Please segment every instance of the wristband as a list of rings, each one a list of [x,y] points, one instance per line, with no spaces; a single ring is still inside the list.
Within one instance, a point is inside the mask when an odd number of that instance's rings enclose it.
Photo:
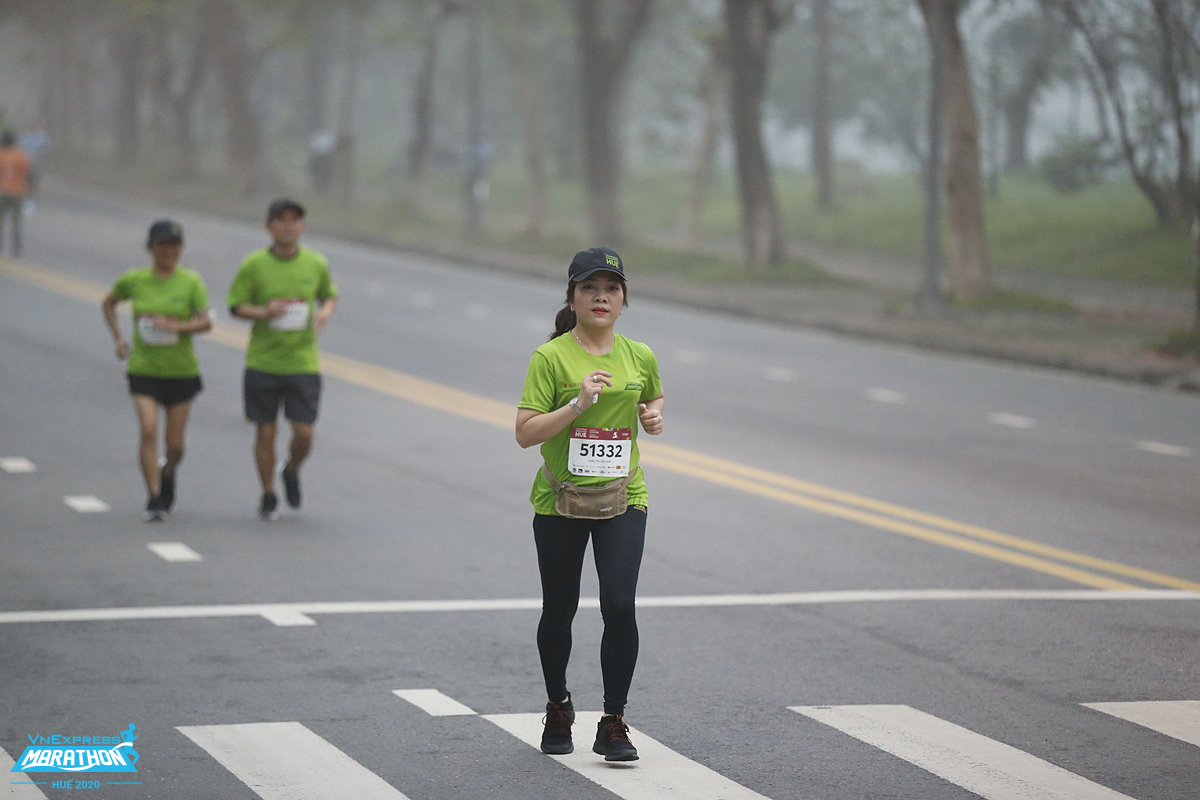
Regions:
[[[585,411],[579,407],[578,402],[578,398],[576,397],[569,401],[568,405],[577,415],[581,415]]]

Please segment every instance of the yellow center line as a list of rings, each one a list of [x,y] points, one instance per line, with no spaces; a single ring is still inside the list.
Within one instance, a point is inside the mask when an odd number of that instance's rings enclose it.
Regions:
[[[724,487],[1017,566],[1095,588],[1110,590],[1129,590],[1141,587],[1078,568],[1085,567],[1170,588],[1200,591],[1199,583],[1083,554],[806,481],[759,468],[643,439],[639,444],[644,463]],[[514,406],[348,357],[326,352],[322,354],[322,373],[411,403],[511,430],[516,419]],[[107,289],[22,262],[0,259],[0,271],[51,291],[88,302],[99,303]],[[244,348],[248,338],[247,328],[217,322],[207,338],[233,348]]]

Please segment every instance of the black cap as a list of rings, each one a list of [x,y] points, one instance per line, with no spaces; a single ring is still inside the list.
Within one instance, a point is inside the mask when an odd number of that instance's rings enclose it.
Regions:
[[[152,223],[149,229],[147,237],[147,244],[151,245],[162,242],[171,241],[183,242],[183,228],[179,223],[168,219],[161,219]]]
[[[267,221],[269,222],[282,214],[286,211],[294,211],[299,217],[303,218],[306,212],[304,206],[294,200],[287,198],[280,198],[271,203],[268,210],[267,217]]]
[[[574,257],[569,267],[568,278],[573,281],[580,281],[599,271],[608,271],[616,274],[621,281],[626,280],[623,268],[623,263],[620,257],[614,250],[603,247],[597,247],[578,252]]]

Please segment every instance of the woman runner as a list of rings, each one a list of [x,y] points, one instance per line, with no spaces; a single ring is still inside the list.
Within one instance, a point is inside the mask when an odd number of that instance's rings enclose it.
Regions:
[[[530,493],[535,512],[533,526],[543,593],[543,611],[536,636],[548,695],[541,751],[552,755],[573,752],[571,729],[575,713],[565,676],[572,643],[571,625],[578,606],[582,566],[589,537],[597,570],[604,628],[600,656],[604,687],[604,714],[599,721],[593,751],[609,761],[630,761],[639,758],[623,718],[639,646],[635,612],[635,595],[645,536],[648,495],[638,463],[637,424],[650,435],[662,433],[664,400],[656,358],[648,346],[615,333],[614,326],[627,303],[626,280],[620,256],[608,248],[593,248],[576,254],[569,268],[566,303],[556,316],[554,334],[533,353],[517,413],[515,438],[524,449],[539,444],[544,463]],[[585,488],[603,485],[626,481],[627,507],[621,507],[619,498],[584,511],[590,518],[560,513],[556,488],[564,482]]]
[[[161,521],[174,504],[176,470],[183,456],[185,431],[192,399],[202,390],[198,360],[193,348],[192,334],[208,331],[212,325],[206,288],[200,274],[178,264],[183,247],[183,227],[171,220],[158,220],[150,226],[146,245],[153,258],[153,266],[124,273],[102,301],[102,311],[116,346],[118,360],[129,359],[128,380],[140,428],[138,459],[149,497],[146,508],[146,521]],[[131,299],[134,321],[132,346],[123,338],[117,317],[117,304]],[[160,405],[165,411],[165,462],[159,470],[158,431]]]

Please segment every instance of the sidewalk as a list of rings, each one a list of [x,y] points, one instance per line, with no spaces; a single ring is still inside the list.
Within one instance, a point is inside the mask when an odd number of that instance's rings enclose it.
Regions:
[[[1072,302],[1081,310],[1078,315],[1020,312],[950,313],[940,318],[923,318],[906,311],[921,279],[921,264],[876,255],[840,253],[793,243],[792,254],[807,256],[833,275],[847,279],[844,285],[813,287],[780,282],[697,283],[675,275],[659,273],[638,277],[632,264],[631,290],[632,294],[789,325],[809,327],[850,336],[1137,382],[1170,390],[1200,392],[1200,360],[1168,357],[1151,348],[1171,330],[1190,327],[1195,299],[1190,291],[1005,272],[996,275],[998,286],[1052,295]],[[563,280],[568,260],[555,261],[449,243],[410,249],[497,269]]]
[[[995,276],[999,287],[1036,292],[1069,300],[1081,311],[1075,315],[1023,312],[949,313],[939,318],[919,317],[908,310],[921,282],[922,266],[918,261],[867,253],[850,253],[794,242],[788,244],[792,255],[807,257],[843,281],[817,287],[782,281],[699,282],[666,271],[639,275],[636,264],[631,264],[631,294],[783,324],[818,329],[842,335],[1136,382],[1168,390],[1200,392],[1200,360],[1165,356],[1153,349],[1171,330],[1191,327],[1195,300],[1193,292],[1159,287],[1001,271]],[[571,253],[552,259],[451,240],[418,243],[393,240],[384,233],[366,234],[312,219],[310,231],[387,248],[468,263],[479,267],[564,281]],[[241,214],[235,204],[216,207],[175,196],[154,199],[212,213],[260,222],[258,206]],[[46,183],[51,192],[73,193],[81,187],[57,176]],[[725,243],[731,256],[736,243]]]

